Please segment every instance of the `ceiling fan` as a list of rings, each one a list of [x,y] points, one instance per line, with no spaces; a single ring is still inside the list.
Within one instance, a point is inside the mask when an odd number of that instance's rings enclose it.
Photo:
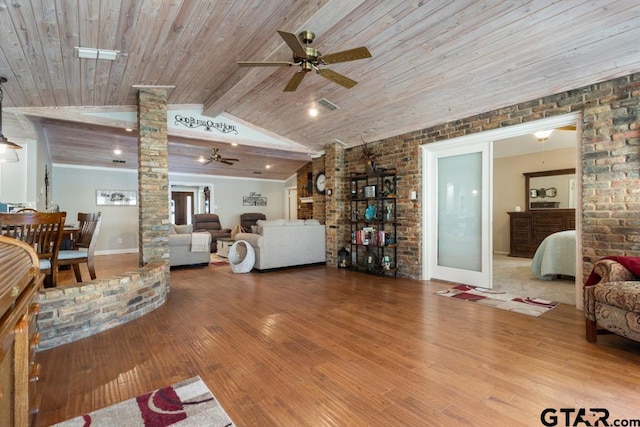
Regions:
[[[315,33],[305,30],[297,35],[278,29],[278,33],[293,52],[293,61],[239,61],[238,65],[242,67],[263,66],[288,66],[299,65],[302,69],[295,73],[284,88],[284,91],[288,92],[295,91],[300,84],[307,73],[313,71],[329,80],[349,89],[356,85],[356,81],[332,70],[322,67],[328,64],[357,60],[373,57],[366,47],[360,47],[338,52],[323,55],[315,49],[309,46],[313,41],[315,37]]]
[[[216,162],[223,163],[229,165],[233,165],[234,163],[232,162],[236,162],[240,160],[239,159],[222,157],[218,152],[218,148],[211,148],[212,151],[207,160],[203,162],[203,166],[212,162]]]

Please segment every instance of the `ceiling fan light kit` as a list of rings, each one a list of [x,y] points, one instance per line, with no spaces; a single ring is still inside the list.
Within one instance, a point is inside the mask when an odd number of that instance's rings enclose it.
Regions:
[[[546,130],[535,132],[534,135],[538,140],[540,142],[547,140],[553,131],[553,129],[549,130]]]
[[[3,77],[0,77],[0,163],[14,163],[19,161],[19,157],[16,150],[23,148],[4,137],[2,130],[2,109],[3,93],[2,84],[7,82],[7,78]]]
[[[300,71],[296,72],[291,78],[283,90],[286,92],[291,92],[296,90],[308,72],[313,71],[325,78],[346,88],[349,89],[356,85],[356,81],[332,70],[323,67],[329,64],[344,62],[368,58],[373,57],[366,47],[360,47],[334,53],[323,55],[317,50],[309,46],[315,38],[315,34],[307,30],[300,32],[298,36],[289,32],[278,30],[280,36],[293,52],[293,62],[279,61],[239,61],[238,65],[243,67],[250,66],[291,66],[296,65],[300,66]]]

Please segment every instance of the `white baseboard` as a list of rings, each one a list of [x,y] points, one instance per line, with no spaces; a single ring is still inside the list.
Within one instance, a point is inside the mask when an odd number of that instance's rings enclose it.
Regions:
[[[96,256],[103,255],[123,254],[132,253],[137,253],[139,252],[138,248],[128,248],[126,249],[106,250],[96,251],[95,254]]]

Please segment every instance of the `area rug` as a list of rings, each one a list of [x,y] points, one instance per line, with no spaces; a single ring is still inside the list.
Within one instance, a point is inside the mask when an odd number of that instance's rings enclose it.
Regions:
[[[437,295],[468,301],[475,302],[484,305],[537,317],[554,308],[561,303],[537,298],[521,297],[501,291],[467,285],[458,285],[448,289],[436,292]]]
[[[212,253],[214,254],[211,254],[210,262],[210,266],[212,267],[216,267],[229,266],[229,262],[228,259],[217,255],[218,254]]]
[[[134,427],[140,426],[155,427],[180,426],[233,426],[234,424],[203,381],[199,376],[181,382],[119,403],[55,425],[67,427],[75,426]]]

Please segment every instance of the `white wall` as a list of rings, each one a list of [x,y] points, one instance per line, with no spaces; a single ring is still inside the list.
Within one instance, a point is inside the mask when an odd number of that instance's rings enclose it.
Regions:
[[[19,157],[19,162],[15,163],[0,163],[0,202],[22,205],[37,208],[40,210],[45,210],[44,202],[45,198],[44,189],[44,168],[48,161],[48,153],[40,150],[35,141],[21,144],[22,148],[16,151]],[[43,192],[40,196],[41,188]]]
[[[67,212],[68,222],[74,222],[78,212],[90,212],[101,211],[103,215],[103,222],[97,245],[97,254],[129,252],[136,252],[138,244],[138,206],[96,206],[96,189],[123,190],[137,190],[137,172],[121,169],[89,168],[65,165],[53,165],[53,180],[52,203],[60,205],[60,210]],[[223,227],[232,228],[239,223],[239,214],[249,212],[262,212],[270,219],[285,218],[285,181],[238,178],[181,174],[169,174],[170,185],[189,186],[209,186],[211,190],[212,204],[212,213],[218,214]],[[242,196],[248,196],[253,191],[267,198],[267,206],[244,206]]]
[[[526,208],[525,189],[525,178],[522,173],[572,168],[576,167],[577,148],[568,148],[545,152],[544,159],[540,153],[535,153],[494,159],[494,186],[493,223],[494,253],[509,253],[510,241],[510,228],[508,212],[512,212],[515,206],[520,206],[523,212]]]
[[[67,223],[77,223],[77,213],[82,212],[102,212],[103,219],[96,249],[96,253],[117,253],[136,252],[138,245],[138,211],[137,206],[97,206],[96,201],[96,190],[137,190],[137,172],[120,169],[93,168],[53,165],[53,173],[52,203],[59,205],[61,211],[67,212]]]

